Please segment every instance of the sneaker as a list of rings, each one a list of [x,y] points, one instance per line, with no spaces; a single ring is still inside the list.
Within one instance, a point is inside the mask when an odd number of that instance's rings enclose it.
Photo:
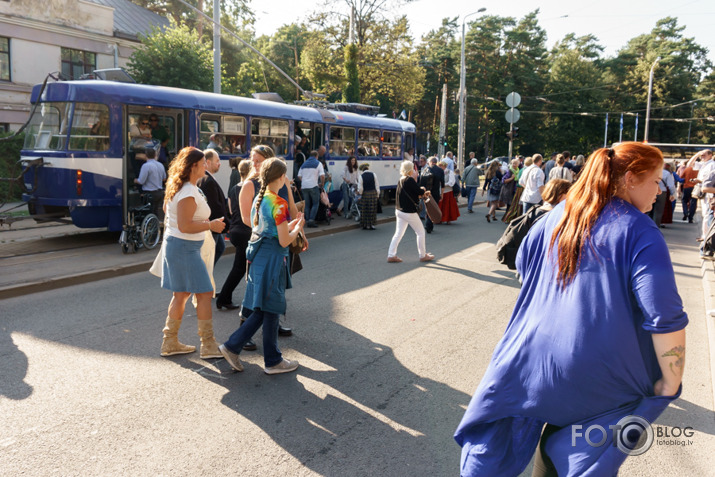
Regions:
[[[219,350],[225,359],[231,366],[235,370],[239,372],[244,370],[243,366],[239,359],[239,355],[230,351],[223,344],[219,346]]]
[[[274,366],[270,367],[265,367],[264,372],[269,375],[276,374],[286,373],[294,371],[298,368],[299,364],[296,360],[291,361],[284,358],[280,363]]]
[[[388,256],[387,261],[389,263],[401,263],[403,260],[396,256],[391,256],[393,257]]]

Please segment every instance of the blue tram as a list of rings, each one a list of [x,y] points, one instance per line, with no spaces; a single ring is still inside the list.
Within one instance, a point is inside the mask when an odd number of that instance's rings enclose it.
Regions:
[[[168,139],[165,149],[169,161],[184,145],[205,148],[210,145],[218,151],[223,162],[217,178],[226,190],[231,172],[227,161],[234,157],[248,157],[251,147],[260,144],[269,145],[288,163],[288,172],[292,173],[294,143],[305,138],[304,147],[315,149],[322,145],[328,149],[328,168],[338,185],[348,155],[356,155],[360,163],[369,162],[371,171],[376,173],[383,189],[395,189],[404,152],[415,146],[415,126],[408,122],[347,112],[173,88],[98,80],[49,82],[44,89],[39,85],[34,87],[31,100],[36,106],[28,124],[21,160],[23,166],[24,198],[32,214],[42,218],[48,215],[69,216],[76,226],[85,228],[106,227],[112,231],[121,231],[129,206],[136,204],[138,194],[131,185],[138,172],[132,132],[145,125],[147,117],[157,118]]]

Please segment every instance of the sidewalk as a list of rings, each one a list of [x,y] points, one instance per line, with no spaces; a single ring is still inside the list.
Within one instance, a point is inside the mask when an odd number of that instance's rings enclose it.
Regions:
[[[137,253],[123,254],[118,243],[107,244],[107,235],[115,235],[118,242],[119,232],[113,233],[98,229],[80,229],[72,225],[43,227],[30,220],[13,224],[12,228],[4,227],[0,230],[0,262],[3,272],[0,276],[0,299],[55,289],[148,270],[153,262],[159,249],[141,250]],[[330,225],[321,222],[317,229],[305,228],[307,239],[361,228],[359,222],[334,215]],[[68,236],[73,236],[73,242],[85,240],[91,243],[93,236],[99,235],[103,244],[59,251]],[[377,216],[377,225],[395,221],[394,203],[383,207],[383,212]],[[233,247],[228,240],[225,254],[233,254]],[[460,206],[466,206],[465,199]]]

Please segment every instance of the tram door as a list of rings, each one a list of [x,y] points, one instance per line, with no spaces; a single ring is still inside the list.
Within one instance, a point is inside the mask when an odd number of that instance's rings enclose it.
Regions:
[[[185,110],[164,108],[134,107],[125,107],[125,132],[123,198],[123,215],[126,219],[129,207],[134,207],[141,204],[141,186],[135,183],[135,179],[139,177],[141,167],[146,161],[146,148],[154,148],[157,159],[167,168],[180,149],[188,145],[187,114]]]
[[[314,123],[313,122],[311,130],[312,132],[311,143],[314,150],[317,150],[319,146],[324,145],[324,134],[323,125]]]
[[[325,145],[324,134],[324,128],[322,124],[318,123],[312,123],[304,121],[295,121],[295,134],[307,138],[307,142],[303,151],[307,157],[311,150],[317,150],[320,145]]]

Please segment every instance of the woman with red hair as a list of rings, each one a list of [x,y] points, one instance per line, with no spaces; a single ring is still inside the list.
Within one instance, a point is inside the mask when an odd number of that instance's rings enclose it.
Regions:
[[[533,226],[518,251],[516,267],[524,282],[505,334],[496,348],[490,364],[456,432],[455,439],[462,447],[461,476],[519,475],[536,452],[533,476],[616,475],[627,455],[638,455],[648,449],[638,438],[660,414],[679,395],[685,356],[685,327],[688,321],[676,285],[668,247],[658,228],[647,215],[658,194],[663,165],[662,153],[652,146],[631,142],[595,151],[564,201]],[[586,432],[595,428],[604,432]]]

